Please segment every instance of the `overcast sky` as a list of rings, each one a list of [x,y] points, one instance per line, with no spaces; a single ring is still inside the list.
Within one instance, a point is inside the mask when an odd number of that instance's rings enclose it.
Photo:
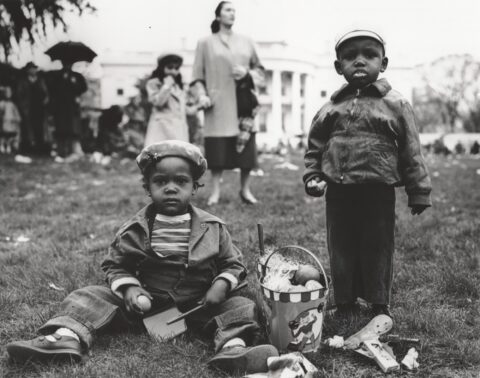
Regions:
[[[406,0],[402,1],[384,0],[337,0],[333,1],[317,0],[238,0],[233,2],[237,10],[236,31],[250,36],[256,40],[285,40],[291,44],[304,46],[320,53],[332,54],[335,41],[342,33],[355,28],[370,28],[381,34],[387,42],[387,53],[392,64],[400,66],[417,64],[430,61],[447,54],[458,53],[469,53],[480,59],[480,44],[477,40],[480,35],[480,0]],[[208,34],[218,0],[90,0],[98,9],[97,14],[69,18],[70,31],[68,38],[85,41],[100,54],[107,49],[132,51],[139,50],[158,51],[181,47],[182,37],[189,47],[194,47],[198,38]],[[40,48],[48,47],[52,42],[67,38],[58,31]]]

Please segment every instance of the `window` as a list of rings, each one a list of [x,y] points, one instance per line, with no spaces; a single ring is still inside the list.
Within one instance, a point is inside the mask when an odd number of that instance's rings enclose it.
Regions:
[[[327,95],[327,91],[326,90],[322,90],[320,93],[322,98],[326,97]]]
[[[122,88],[118,88],[117,91],[117,95],[119,96],[123,96],[124,94],[124,89]]]

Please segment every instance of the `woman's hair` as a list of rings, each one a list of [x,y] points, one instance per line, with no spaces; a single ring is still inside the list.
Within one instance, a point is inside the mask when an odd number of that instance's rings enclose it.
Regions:
[[[152,70],[151,78],[158,78],[162,83],[166,75],[165,74],[165,67],[173,62],[177,62],[175,60],[163,59],[157,66],[153,72]],[[178,73],[174,78],[177,85],[182,89],[183,89],[183,82],[182,77],[180,73]]]
[[[213,34],[217,33],[220,29],[220,24],[218,20],[217,21],[217,17],[220,17],[220,14],[224,4],[229,3],[231,2],[229,1],[221,1],[217,6],[215,10],[215,18],[212,22],[210,27]]]

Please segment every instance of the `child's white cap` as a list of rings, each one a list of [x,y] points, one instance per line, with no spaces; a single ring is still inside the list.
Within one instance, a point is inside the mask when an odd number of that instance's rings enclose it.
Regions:
[[[385,44],[386,44],[382,37],[378,34],[377,33],[370,30],[354,30],[345,34],[339,38],[335,46],[335,51],[339,52],[338,51],[339,47],[346,41],[354,38],[363,37],[371,38],[379,42],[383,47],[383,48],[385,52]]]

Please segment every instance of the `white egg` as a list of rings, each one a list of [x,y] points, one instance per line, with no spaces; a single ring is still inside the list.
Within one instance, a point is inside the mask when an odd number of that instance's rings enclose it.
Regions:
[[[151,308],[151,302],[149,298],[147,296],[143,295],[139,295],[137,298],[137,305],[142,312],[146,312],[150,310]]]
[[[309,290],[317,290],[323,288],[323,287],[320,282],[319,282],[315,280],[310,280],[305,283],[305,287]]]

